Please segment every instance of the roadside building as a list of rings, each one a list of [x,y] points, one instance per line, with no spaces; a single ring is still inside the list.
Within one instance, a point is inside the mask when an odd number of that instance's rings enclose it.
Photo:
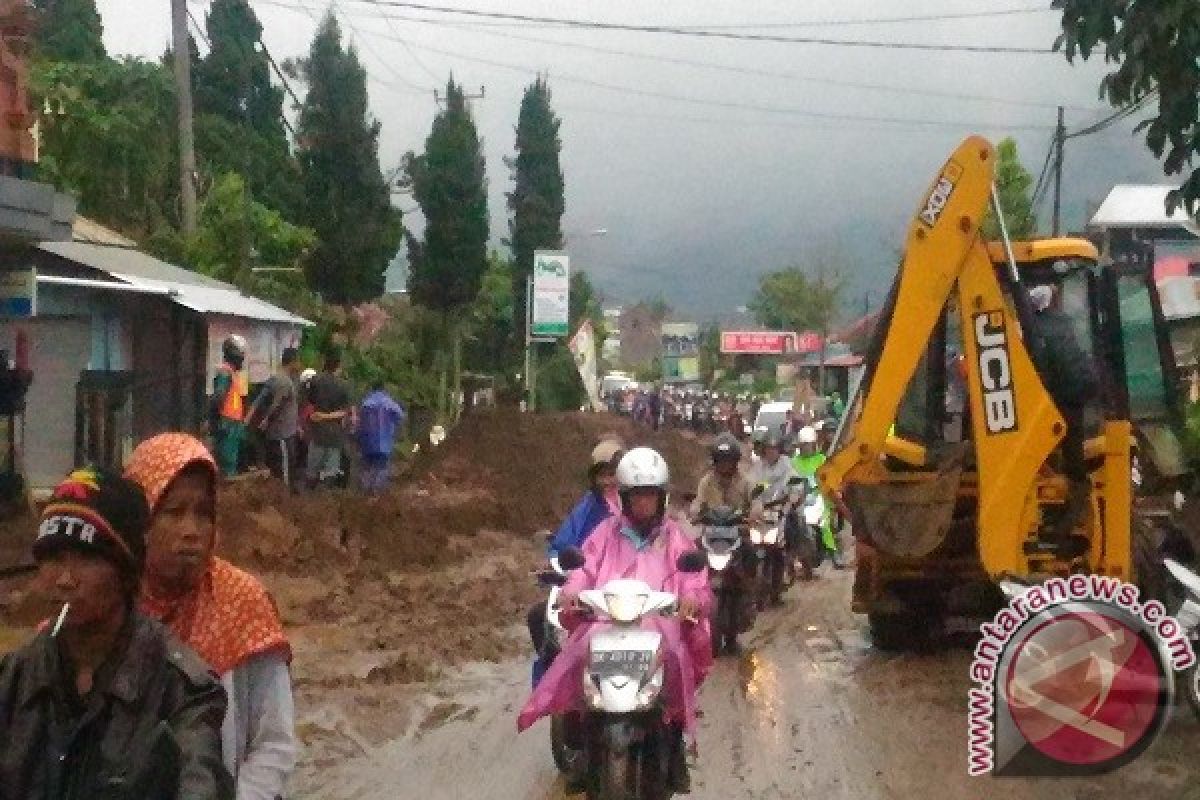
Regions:
[[[162,261],[130,247],[119,236],[85,222],[76,226],[76,241],[44,242],[28,249],[28,272],[36,288],[31,313],[0,316],[0,350],[15,353],[20,338],[33,374],[23,421],[23,463],[27,484],[36,489],[50,486],[73,466],[90,460],[119,467],[138,441],[165,430],[202,431],[207,417],[207,398],[223,339],[231,333],[243,334],[249,345],[247,364],[251,384],[264,381],[278,365],[283,348],[299,343],[302,330],[311,323],[271,304],[242,294],[236,287]]]

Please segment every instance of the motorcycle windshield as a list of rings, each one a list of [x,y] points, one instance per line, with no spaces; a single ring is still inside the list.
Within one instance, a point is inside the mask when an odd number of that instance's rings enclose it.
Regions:
[[[736,548],[740,540],[740,536],[737,528],[715,528],[707,530],[703,537],[704,546],[709,552],[718,553],[727,553]]]

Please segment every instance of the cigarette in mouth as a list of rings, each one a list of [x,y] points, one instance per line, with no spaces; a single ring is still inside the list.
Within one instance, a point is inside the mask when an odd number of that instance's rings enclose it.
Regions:
[[[56,637],[60,630],[70,609],[70,604],[65,602],[58,616],[51,632],[51,637]]]

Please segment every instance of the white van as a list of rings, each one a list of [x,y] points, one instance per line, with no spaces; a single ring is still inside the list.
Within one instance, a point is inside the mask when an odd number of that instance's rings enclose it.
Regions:
[[[760,408],[754,421],[752,434],[756,440],[763,437],[770,433],[782,435],[783,429],[786,419],[787,412],[792,410],[793,406],[792,402],[781,402],[765,402]]]

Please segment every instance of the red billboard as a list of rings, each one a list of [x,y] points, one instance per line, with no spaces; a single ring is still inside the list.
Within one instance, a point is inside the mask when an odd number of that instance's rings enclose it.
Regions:
[[[757,331],[722,331],[720,352],[728,354],[779,355],[815,352],[820,349],[820,337],[817,333],[806,332],[799,335],[791,332]]]

